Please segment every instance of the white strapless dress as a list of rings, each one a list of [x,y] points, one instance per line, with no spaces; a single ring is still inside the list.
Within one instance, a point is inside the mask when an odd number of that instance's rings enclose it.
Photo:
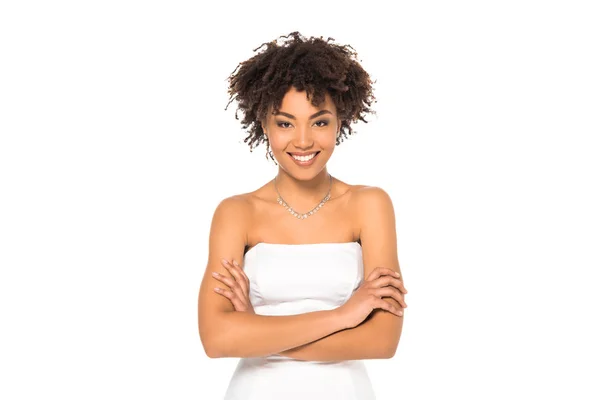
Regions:
[[[334,309],[344,304],[363,281],[364,276],[361,244],[355,242],[291,244],[258,243],[245,254],[243,268],[250,281],[250,300],[257,315],[293,315],[315,311]],[[363,360],[326,361],[304,361],[274,354],[266,357],[241,358],[234,372],[223,400],[375,400],[375,395]]]

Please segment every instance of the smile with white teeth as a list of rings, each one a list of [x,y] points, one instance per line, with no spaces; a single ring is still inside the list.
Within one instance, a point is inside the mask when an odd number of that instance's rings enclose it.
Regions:
[[[292,155],[293,158],[299,161],[305,162],[311,160],[316,154],[316,152],[306,156],[302,156]]]

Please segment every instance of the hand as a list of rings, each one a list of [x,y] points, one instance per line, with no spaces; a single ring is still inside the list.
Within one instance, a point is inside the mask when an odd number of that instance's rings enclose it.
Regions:
[[[230,290],[218,288],[214,288],[217,293],[222,295],[230,300],[234,306],[235,310],[255,314],[254,310],[249,298],[249,291],[250,281],[237,262],[234,259],[232,265],[228,260],[222,259],[223,266],[229,271],[233,278],[227,277],[218,273],[214,272],[213,277],[222,282],[230,288]]]
[[[396,272],[387,268],[379,267],[374,269],[367,278],[354,293],[349,300],[337,309],[342,319],[345,323],[346,328],[352,328],[363,322],[374,309],[379,308],[390,312],[399,316],[403,315],[402,307],[406,308],[407,304],[404,301],[404,294],[408,292],[404,287],[403,282],[397,277]],[[400,304],[401,308],[396,307],[388,302],[382,299],[382,297],[392,297]]]

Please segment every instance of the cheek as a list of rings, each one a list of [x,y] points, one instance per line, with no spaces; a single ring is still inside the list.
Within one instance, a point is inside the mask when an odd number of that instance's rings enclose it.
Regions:
[[[275,137],[273,137],[269,140],[270,146],[273,150],[282,150],[284,149],[286,145],[286,141],[276,135],[273,136]]]
[[[336,137],[334,134],[333,137],[328,137],[326,141],[322,142],[322,146],[325,150],[332,151],[335,149],[336,145]]]

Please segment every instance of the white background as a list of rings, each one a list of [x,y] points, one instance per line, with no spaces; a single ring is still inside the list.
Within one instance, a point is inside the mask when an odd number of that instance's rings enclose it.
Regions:
[[[349,183],[380,186],[391,195],[396,210],[399,260],[409,292],[403,334],[395,359],[365,361],[379,399],[599,399],[598,284],[600,229],[599,195],[600,15],[590,1],[316,2],[243,2],[123,1],[59,2],[5,1],[0,7],[0,366],[2,399],[221,399],[238,359],[210,359],[204,354],[197,330],[197,297],[206,262],[209,227],[214,207],[225,197],[255,189],[276,175],[276,166],[265,158],[265,145],[250,153],[232,103],[227,112],[226,78],[257,46],[298,29],[305,36],[333,37],[337,43],[352,45],[375,82],[377,116],[354,126],[357,133],[338,147],[328,165],[332,175]]]

